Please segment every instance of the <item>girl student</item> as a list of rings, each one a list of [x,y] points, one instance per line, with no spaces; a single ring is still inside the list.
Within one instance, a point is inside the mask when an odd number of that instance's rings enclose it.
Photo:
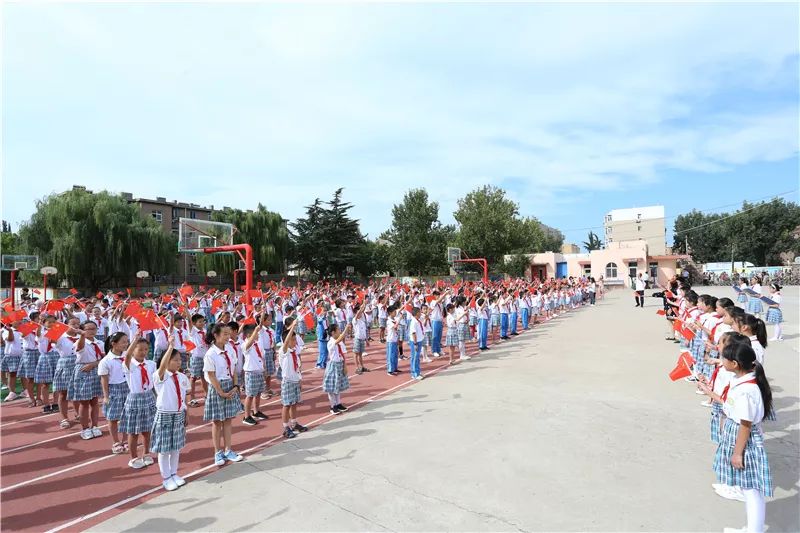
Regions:
[[[103,405],[103,413],[109,424],[109,432],[112,439],[112,445],[111,449],[113,454],[121,454],[127,452],[127,445],[119,431],[119,423],[122,417],[129,390],[127,382],[126,369],[124,362],[124,357],[129,345],[129,340],[126,334],[119,331],[110,335],[105,342],[106,354],[100,361],[97,372],[100,377],[104,400]]]
[[[128,450],[131,458],[127,464],[134,469],[140,469],[153,464],[154,460],[150,454],[151,432],[156,410],[156,400],[154,390],[154,374],[156,370],[156,365],[155,361],[147,359],[149,344],[147,340],[142,338],[137,334],[132,341],[125,354],[124,364],[129,392],[125,401],[122,418],[120,422],[119,431],[128,435]],[[143,446],[142,454],[139,456],[138,443],[140,434],[142,436]],[[172,334],[168,339],[168,348],[173,345],[174,340]]]
[[[389,375],[395,376],[399,374],[398,365],[398,327],[397,304],[391,304],[387,309],[386,332],[386,359],[387,363],[386,368]]]
[[[765,447],[761,423],[767,414],[772,412],[772,393],[763,368],[756,360],[754,351],[748,344],[728,342],[722,352],[722,364],[727,371],[733,374],[728,385],[719,397],[725,418],[725,422],[713,464],[719,484],[741,488],[744,496],[747,520],[747,531],[760,533],[764,531],[765,512],[766,508],[765,498],[773,495],[771,475]]]
[[[494,295],[490,295],[489,300],[489,307],[491,319],[491,340],[492,344],[495,344],[497,340],[497,336],[501,321],[499,307],[496,297]]]
[[[208,334],[206,340],[209,347],[204,358],[204,368],[205,378],[208,384],[208,391],[204,408],[204,421],[213,421],[212,430],[212,443],[215,451],[214,462],[215,466],[223,466],[226,460],[234,462],[242,461],[243,457],[232,450],[232,419],[242,411],[239,386],[237,384],[236,359],[228,350],[229,343],[231,336],[231,329],[228,324],[216,323]]]
[[[500,316],[500,340],[506,340],[510,339],[509,334],[509,303],[510,297],[506,294],[506,290],[502,289],[498,298],[498,305]]]
[[[2,333],[5,344],[5,350],[4,355],[0,369],[2,370],[5,384],[9,391],[5,399],[6,403],[15,400],[19,397],[16,392],[17,380],[17,372],[22,354],[22,335],[17,329],[21,321],[15,321],[10,324],[4,325]]]
[[[175,351],[171,343],[163,356],[159,367],[153,376],[154,386],[157,394],[155,415],[152,427],[152,437],[151,450],[158,455],[158,463],[164,489],[170,492],[187,483],[178,473],[180,451],[185,445],[186,428],[188,421],[186,399],[191,385],[188,377],[180,371],[182,363],[180,352]]]
[[[722,315],[718,312],[717,305],[717,298],[706,294],[701,296],[699,300],[703,304],[706,311],[705,315],[701,317],[700,321],[695,323],[694,328],[697,332],[699,327],[699,334],[702,338],[702,346],[697,349],[695,360],[695,374],[702,374],[709,378],[713,369],[705,361],[705,355],[711,349],[715,332],[715,328],[722,323]],[[686,379],[689,381],[697,381],[693,375]]]
[[[455,306],[450,302],[445,308],[447,329],[445,337],[445,346],[448,348],[449,364],[454,364],[455,349],[459,346],[458,325],[455,312]]]
[[[378,320],[379,330],[379,341],[382,343],[386,343],[386,338],[387,316],[388,318],[386,299],[385,295],[380,295],[377,299]]]
[[[58,405],[58,409],[61,415],[60,427],[67,430],[71,425],[68,415],[69,398],[74,396],[74,379],[76,360],[74,346],[78,341],[80,333],[80,320],[72,315],[67,321],[69,328],[65,335],[59,338],[55,345],[55,349],[59,354],[59,359],[54,370],[53,385],[54,400]],[[74,413],[79,414],[79,403],[73,400]]]
[[[705,294],[698,297],[697,302],[697,308],[700,314],[688,326],[695,332],[695,336],[689,344],[689,349],[695,362],[694,369],[694,374],[698,375],[703,373],[704,357],[705,353],[707,336],[703,327],[709,318],[714,313],[714,309],[710,306],[716,306],[716,299],[709,295]],[[688,381],[696,381],[696,376],[691,379],[687,378]]]
[[[261,396],[261,400],[266,400],[272,397],[274,393],[271,388],[271,383],[272,377],[276,374],[275,351],[275,340],[276,336],[271,327],[272,323],[272,315],[268,313],[263,315],[261,323],[262,325],[260,332],[258,341],[263,352],[264,362],[264,371],[265,389]]]
[[[348,410],[341,402],[341,393],[350,388],[346,358],[346,350],[344,341],[352,326],[349,324],[342,330],[339,329],[338,324],[332,324],[328,330],[329,341],[328,342],[328,349],[330,356],[330,360],[326,368],[323,380],[322,390],[327,393],[330,405],[330,413],[336,415]]]
[[[720,431],[722,416],[722,403],[719,398],[725,388],[729,383],[732,376],[723,366],[720,359],[714,359],[714,369],[710,379],[706,379],[702,374],[699,378],[699,382],[698,386],[703,393],[709,395],[712,402],[710,421],[710,435],[712,443],[719,444]],[[735,332],[727,332],[720,337],[720,341],[717,346],[717,351],[721,352],[729,342],[743,342],[743,337]]]
[[[368,338],[368,318],[365,313],[363,304],[355,306],[355,313],[352,322],[352,329],[354,333],[353,350],[355,356],[356,374],[361,374],[370,371],[364,366],[363,359],[363,354],[366,350],[366,345]]]
[[[74,346],[75,362],[73,396],[69,399],[80,402],[80,422],[82,427],[81,438],[87,440],[101,436],[103,432],[97,427],[99,415],[98,397],[103,393],[97,370],[100,360],[106,355],[100,342],[94,337],[98,327],[94,322],[86,321],[82,326],[81,334]]]
[[[764,366],[765,353],[768,343],[766,325],[761,319],[749,314],[744,314],[736,318],[739,332],[748,337],[752,347],[756,355],[756,359],[760,365]]]
[[[58,405],[55,403],[50,404],[50,390],[53,380],[56,366],[60,357],[55,348],[56,343],[46,337],[44,333],[51,328],[56,321],[55,316],[47,316],[43,320],[38,330],[38,350],[40,354],[34,377],[34,382],[37,389],[36,393],[38,398],[42,398],[43,404],[42,413],[51,413],[58,411]],[[41,330],[44,325],[44,332]]]
[[[760,297],[762,293],[761,280],[757,277],[752,277],[751,290],[755,292],[759,296],[751,296],[748,301],[747,308],[747,312],[759,318],[763,310],[763,306]]]
[[[706,343],[706,348],[704,360],[704,377],[709,380],[719,356],[719,352],[717,348],[721,337],[725,333],[733,331],[733,323],[732,311],[735,306],[733,301],[728,298],[722,298],[717,300],[716,305],[716,315],[720,317],[719,322],[711,329],[709,339]],[[700,403],[706,407],[711,407],[711,401],[709,400]],[[699,394],[705,394],[700,387],[697,392]]]
[[[266,356],[259,343],[259,338],[264,322],[266,309],[264,306],[258,324],[248,324],[243,327],[242,333],[246,339],[242,347],[244,355],[244,372],[245,398],[243,424],[254,427],[260,420],[267,420],[268,416],[260,411],[261,393],[265,390],[266,386],[264,375],[265,364],[264,360]]]
[[[283,436],[287,438],[294,438],[297,432],[305,432],[308,428],[300,424],[297,420],[297,405],[302,401],[301,390],[301,382],[302,378],[300,353],[304,346],[295,334],[296,322],[293,317],[287,317],[282,336],[282,343],[278,351],[278,360],[282,370],[281,393]]]
[[[206,320],[204,316],[200,314],[194,314],[191,318],[191,325],[188,334],[188,338],[195,346],[191,351],[189,366],[190,383],[189,392],[189,401],[188,405],[192,407],[198,406],[200,402],[195,396],[196,383],[199,381],[203,392],[203,398],[207,395],[208,386],[203,376],[203,365],[205,353],[208,348],[206,341]]]
[[[420,307],[413,307],[411,311],[411,318],[408,327],[409,333],[410,361],[410,373],[412,378],[416,380],[423,380],[420,364],[421,351],[424,337],[424,330],[418,318],[420,311]]]
[[[430,316],[430,310],[427,304],[422,304],[420,311],[420,315],[419,319],[423,329],[422,352],[421,362],[431,362],[432,360],[427,353],[432,346],[433,332],[432,322]]]
[[[780,294],[781,286],[776,283],[772,283],[770,286],[771,293],[770,298],[776,304],[768,304],[768,307],[766,317],[766,323],[774,325],[774,334],[770,340],[775,341],[783,341],[782,330],[783,315],[780,306],[782,302],[782,295]]]
[[[17,371],[17,376],[22,380],[22,384],[29,399],[28,407],[34,407],[41,404],[41,399],[35,390],[35,385],[34,380],[40,354],[38,346],[38,339],[37,332],[35,331],[21,337],[23,350]],[[41,324],[39,323],[40,315],[37,311],[30,314],[30,321],[38,324],[41,329]]]
[[[468,320],[468,314],[466,304],[466,298],[463,296],[458,296],[455,301],[456,308],[454,312],[457,327],[458,345],[460,355],[459,359],[463,361],[471,359],[471,357],[466,354],[466,343],[469,337]],[[508,335],[506,338],[509,339]]]
[[[738,303],[745,304],[743,307],[747,307],[746,305],[748,300],[748,296],[744,291],[749,288],[748,283],[746,277],[741,277],[739,285],[740,292],[738,293],[737,300]]]

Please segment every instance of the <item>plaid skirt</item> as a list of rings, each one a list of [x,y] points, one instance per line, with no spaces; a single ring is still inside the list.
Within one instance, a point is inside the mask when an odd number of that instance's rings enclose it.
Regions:
[[[433,335],[431,330],[424,333],[423,344],[423,346],[431,347],[433,343],[432,342]]]
[[[88,401],[103,395],[100,379],[97,373],[97,367],[92,368],[89,372],[84,372],[80,369],[85,368],[86,364],[75,364],[73,375],[73,387],[71,395],[68,388],[68,400],[73,401]]]
[[[5,372],[16,372],[19,366],[21,355],[14,355],[8,354],[3,356],[2,363],[0,363],[0,371]]]
[[[769,307],[767,311],[765,322],[772,324],[777,324],[783,322],[782,312],[780,308],[773,307]]]
[[[345,375],[344,368],[344,362],[340,360],[341,361],[331,361],[326,367],[323,381],[322,390],[327,393],[338,394],[350,388],[349,378]]]
[[[202,379],[204,376],[203,369],[204,359],[200,357],[192,357],[190,360],[190,377],[195,378]]]
[[[744,293],[739,293],[738,297],[737,298],[737,302],[742,303],[746,303],[747,301],[747,295]]]
[[[378,322],[380,328],[385,328],[387,323],[387,319],[385,318],[379,318]]]
[[[297,404],[301,402],[301,387],[300,382],[291,382],[287,380],[283,380],[281,383],[281,401],[282,405],[287,406]]]
[[[22,378],[34,378],[40,354],[38,350],[31,350],[25,349],[21,358],[20,357],[19,365],[17,369],[17,377]]]
[[[109,384],[109,402],[103,404],[103,414],[107,420],[121,420],[129,390],[128,386],[126,382],[114,384]]]
[[[156,411],[156,397],[153,390],[149,390],[141,393],[129,393],[126,399],[122,416],[119,427],[119,432],[129,434],[138,434],[152,431],[154,418]]]
[[[720,424],[722,413],[722,404],[712,400],[711,414],[710,419],[710,425],[711,441],[717,444],[721,443],[720,442]]]
[[[474,316],[470,316],[469,319],[469,326],[475,326],[477,323],[477,318]]]
[[[150,451],[157,453],[167,453],[179,451],[185,446],[186,432],[185,420],[186,412],[182,410],[177,412],[165,412],[158,410],[155,415],[151,431],[151,438]]]
[[[304,320],[300,320],[297,322],[296,333],[299,335],[303,335],[307,332],[307,328],[305,324]]]
[[[468,324],[464,323],[459,323],[457,329],[457,333],[459,342],[466,342],[469,338],[469,328]]]
[[[60,357],[55,368],[53,380],[53,391],[68,391],[68,397],[70,397],[73,387],[74,377],[75,357]]]
[[[366,352],[366,341],[365,339],[361,339],[355,338],[353,342],[353,352],[356,353],[362,353]]]
[[[244,381],[246,397],[254,397],[266,390],[265,381],[263,372],[250,371],[246,371]]]
[[[754,297],[749,300],[747,307],[747,312],[751,314],[761,313],[763,310],[762,301],[759,299]]]
[[[221,398],[213,386],[209,386],[205,404],[204,413],[203,417],[205,421],[215,420],[216,421],[223,421],[235,417],[244,410],[239,395],[235,394],[230,398],[226,399]],[[219,383],[223,391],[227,392],[234,388],[232,379],[222,379]]]
[[[407,329],[405,322],[400,321],[397,328],[398,342],[406,341],[408,340]]]
[[[738,486],[744,489],[754,489],[758,490],[767,497],[773,496],[773,491],[771,475],[764,444],[763,434],[759,425],[753,425],[750,436],[745,446],[743,455],[744,469],[737,469],[732,466],[731,461],[740,425],[731,419],[727,419],[724,426],[713,464],[713,468],[720,483],[731,486]]]
[[[34,377],[34,382],[38,384],[48,384],[53,382],[54,375],[56,366],[60,357],[59,352],[52,351],[45,354],[41,354],[38,361]]]
[[[444,346],[457,346],[459,342],[459,337],[457,329],[453,328],[448,328],[446,333]]]
[[[264,370],[265,374],[271,376],[275,374],[276,370],[276,365],[274,355],[274,350],[270,349],[271,350],[266,350],[264,358]]]

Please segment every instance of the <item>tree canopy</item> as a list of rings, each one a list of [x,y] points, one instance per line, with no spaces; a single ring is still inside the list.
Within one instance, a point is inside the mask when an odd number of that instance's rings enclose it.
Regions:
[[[598,235],[591,231],[587,235],[587,241],[584,241],[583,244],[584,248],[589,252],[596,250],[602,249],[602,243]]]

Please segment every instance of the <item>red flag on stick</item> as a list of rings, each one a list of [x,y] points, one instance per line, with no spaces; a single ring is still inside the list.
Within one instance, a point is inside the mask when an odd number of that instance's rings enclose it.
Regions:
[[[679,379],[692,375],[691,366],[693,362],[691,355],[687,352],[681,352],[681,353],[674,369],[670,372],[669,376],[672,381],[676,381]]]
[[[59,322],[55,322],[46,332],[45,337],[54,342],[55,342],[69,330],[69,326],[65,324]]]

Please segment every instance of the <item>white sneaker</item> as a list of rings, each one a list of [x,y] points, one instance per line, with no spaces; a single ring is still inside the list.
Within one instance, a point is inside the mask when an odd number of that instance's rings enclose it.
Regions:
[[[777,337],[773,337],[768,339],[769,342],[774,342],[778,340],[778,338]]]
[[[417,375],[419,376],[415,376],[413,379],[417,380],[421,380],[424,379],[422,375]]]
[[[101,437],[102,435],[102,431],[97,427],[92,427],[91,430],[92,436],[95,437]]]
[[[171,478],[175,483],[178,487],[184,486],[187,483],[183,478],[176,474],[172,474]]]
[[[89,440],[93,438],[94,438],[91,428],[86,428],[81,431],[80,437],[84,440]]]
[[[689,376],[684,378],[684,381],[689,382],[696,382],[697,380],[697,378],[693,376]]]
[[[472,356],[466,355],[462,357],[460,355],[459,359],[462,360],[470,360]]]
[[[16,392],[10,392],[6,398],[5,399],[6,402],[15,400],[19,398],[19,395],[16,394]]]
[[[21,397],[30,398],[30,396],[27,390],[24,390]]]
[[[699,389],[697,389],[696,391],[695,389],[695,394],[702,395],[706,394],[705,393]]]
[[[164,480],[163,481],[163,486],[165,490],[169,491],[173,491],[177,489],[178,487],[177,483],[174,481],[172,477],[171,477]]]
[[[702,406],[710,408],[712,404],[711,400],[710,399],[708,400],[700,403],[701,407]]]
[[[432,354],[434,358],[438,358],[441,357],[441,354],[436,352]]]
[[[8,388],[8,386],[4,384],[3,384],[1,385],[0,386],[0,390],[7,390]]]
[[[144,461],[140,458],[134,458],[136,459],[132,459],[128,462],[128,466],[134,469],[140,469],[145,468],[146,465],[145,465]]]
[[[154,459],[149,455],[145,455],[142,459],[143,462],[145,466],[149,466],[153,464],[154,464]]]
[[[744,495],[740,487],[735,487],[726,485],[722,485],[720,488],[715,487],[716,493],[720,496],[727,499],[743,502],[745,501]]]

